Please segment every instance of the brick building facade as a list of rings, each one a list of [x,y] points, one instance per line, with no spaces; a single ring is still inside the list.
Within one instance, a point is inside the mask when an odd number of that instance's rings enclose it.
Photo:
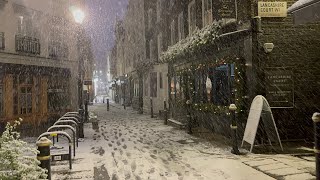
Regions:
[[[150,66],[144,75],[143,88],[140,89],[144,97],[143,106],[146,113],[150,107],[149,97],[155,96],[153,88],[159,86],[160,72],[167,86],[164,94],[156,99],[159,108],[155,111],[161,110],[163,98],[168,98],[170,110],[170,117],[186,123],[186,101],[191,100],[191,108],[194,126],[200,126],[230,137],[230,118],[228,108],[229,104],[234,103],[238,106],[237,117],[239,125],[239,136],[242,137],[251,102],[256,95],[264,95],[270,103],[280,134],[281,139],[310,139],[312,135],[312,123],[309,119],[312,113],[319,110],[319,94],[316,89],[319,84],[319,37],[319,23],[314,23],[298,26],[293,25],[292,17],[289,13],[286,17],[261,17],[261,26],[262,32],[258,32],[256,27],[257,22],[254,17],[258,15],[258,2],[241,0],[236,1],[236,3],[224,1],[197,0],[169,1],[154,0],[144,4],[145,44],[146,59],[141,64],[146,65],[151,62]],[[267,53],[264,49],[266,43],[273,43],[274,47],[272,51]],[[285,1],[288,7],[296,1]],[[301,132],[299,137],[296,132]],[[156,86],[150,84],[156,82]]]

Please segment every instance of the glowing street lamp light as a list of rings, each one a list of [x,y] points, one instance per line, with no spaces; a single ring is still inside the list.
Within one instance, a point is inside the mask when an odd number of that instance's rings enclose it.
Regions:
[[[82,24],[83,20],[84,20],[85,16],[84,12],[80,9],[75,7],[71,7],[70,10],[74,18],[76,23],[81,24]]]

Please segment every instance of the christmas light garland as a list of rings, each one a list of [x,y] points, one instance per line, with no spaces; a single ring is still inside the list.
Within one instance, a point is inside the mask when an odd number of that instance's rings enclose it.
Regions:
[[[194,91],[195,74],[198,70],[202,71],[209,68],[214,68],[223,65],[230,64],[234,64],[234,83],[235,103],[237,107],[237,113],[244,113],[245,109],[245,103],[243,99],[245,92],[245,65],[241,62],[240,58],[235,57],[230,55],[228,58],[215,61],[216,62],[209,61],[202,63],[194,64],[187,68],[179,70],[175,73],[177,77],[178,76],[182,76],[187,80],[182,84],[183,92],[185,93],[189,93],[185,91],[188,90],[190,95],[189,99],[194,99],[194,97],[197,92]],[[216,105],[212,103],[192,103],[191,108],[196,111],[198,111],[215,114],[229,114],[229,106]],[[184,107],[186,106],[186,99],[177,99],[176,102],[177,106]]]

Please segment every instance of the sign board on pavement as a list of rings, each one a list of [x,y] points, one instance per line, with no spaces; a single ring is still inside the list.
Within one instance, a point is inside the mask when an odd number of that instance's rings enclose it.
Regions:
[[[275,122],[269,104],[263,96],[259,95],[254,98],[254,99],[251,105],[249,114],[242,142],[242,147],[244,142],[248,142],[251,146],[250,151],[251,152],[253,147],[257,131],[259,125],[260,119],[261,118],[263,123],[264,123],[265,130],[269,139],[269,143],[278,141],[280,145],[282,150],[283,150],[281,142]]]

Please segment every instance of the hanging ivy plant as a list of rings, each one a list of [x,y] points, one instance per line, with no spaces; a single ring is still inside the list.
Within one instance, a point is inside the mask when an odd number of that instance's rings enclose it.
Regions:
[[[172,62],[176,60],[177,59],[182,59],[185,57],[191,56],[195,53],[200,52],[201,49],[207,49],[208,45],[209,45],[213,44],[214,40],[218,37],[218,33],[221,26],[216,24],[212,24],[200,29],[196,29],[194,33],[190,36],[186,37],[188,38],[183,39],[174,45],[168,48],[168,50],[160,55],[160,61],[164,63],[168,62]]]

